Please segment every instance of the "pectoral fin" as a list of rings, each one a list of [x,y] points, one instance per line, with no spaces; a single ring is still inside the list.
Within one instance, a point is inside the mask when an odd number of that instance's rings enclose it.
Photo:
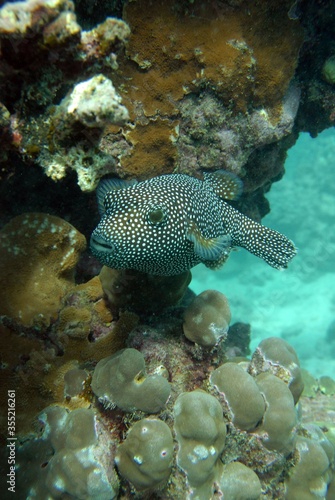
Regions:
[[[221,259],[223,253],[229,248],[231,243],[231,239],[229,235],[221,235],[217,237],[210,238],[206,238],[201,232],[195,223],[191,223],[188,231],[186,236],[188,240],[194,244],[194,251],[199,257],[203,262],[208,261],[213,262]]]

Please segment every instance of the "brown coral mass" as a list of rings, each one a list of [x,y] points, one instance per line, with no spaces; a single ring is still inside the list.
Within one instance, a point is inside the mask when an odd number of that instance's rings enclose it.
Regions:
[[[175,140],[176,122],[179,113],[178,104],[186,94],[207,89],[219,95],[225,105],[237,112],[245,112],[250,108],[267,106],[276,114],[296,68],[299,49],[302,41],[302,30],[298,21],[290,19],[288,14],[292,1],[218,2],[211,1],[179,2],[173,0],[155,1],[139,0],[126,5],[124,16],[131,29],[131,34],[124,59],[120,61],[118,76],[119,90],[130,113],[135,126],[124,131],[128,141],[133,145],[132,155],[121,160],[126,174],[145,177],[150,176],[153,162],[156,174],[171,172],[176,154]],[[143,125],[150,126],[159,123],[159,136],[166,146],[155,147],[153,134],[143,133]],[[136,172],[131,168],[136,157]],[[160,157],[161,149],[165,153]]]
[[[86,238],[67,222],[57,217],[42,213],[27,213],[14,218],[0,231],[0,314],[8,317],[26,327],[48,327],[50,323],[57,315],[62,297],[74,284],[74,278],[75,268],[80,254],[86,247]]]

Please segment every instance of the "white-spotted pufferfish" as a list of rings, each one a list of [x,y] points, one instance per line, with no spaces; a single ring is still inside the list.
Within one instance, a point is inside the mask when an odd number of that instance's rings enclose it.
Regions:
[[[243,247],[255,255],[263,259],[271,266],[278,269],[286,268],[288,263],[297,252],[295,245],[285,236],[250,219],[224,201],[235,199],[240,195],[242,182],[232,174],[221,170],[214,173],[204,173],[203,180],[182,174],[167,174],[143,181],[123,181],[115,179],[101,180],[97,190],[97,196],[101,220],[92,234],[90,244],[92,252],[100,262],[109,267],[117,269],[131,269],[155,275],[177,275],[201,263],[211,268],[217,268],[224,263],[232,249],[237,246]]]

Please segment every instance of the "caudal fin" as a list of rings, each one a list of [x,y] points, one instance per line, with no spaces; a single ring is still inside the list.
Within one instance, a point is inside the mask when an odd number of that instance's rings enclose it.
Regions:
[[[229,230],[232,237],[232,245],[243,247],[250,252],[266,261],[271,266],[277,269],[282,269],[286,268],[288,264],[297,253],[297,249],[292,241],[282,234],[258,223],[250,219],[226,204],[230,217],[229,219],[232,224]],[[231,211],[235,212],[233,218]]]

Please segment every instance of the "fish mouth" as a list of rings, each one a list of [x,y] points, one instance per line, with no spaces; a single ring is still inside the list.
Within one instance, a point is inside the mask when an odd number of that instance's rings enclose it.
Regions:
[[[90,247],[92,251],[97,252],[111,252],[115,251],[115,245],[111,244],[104,238],[99,235],[93,233],[91,236],[90,241]]]

